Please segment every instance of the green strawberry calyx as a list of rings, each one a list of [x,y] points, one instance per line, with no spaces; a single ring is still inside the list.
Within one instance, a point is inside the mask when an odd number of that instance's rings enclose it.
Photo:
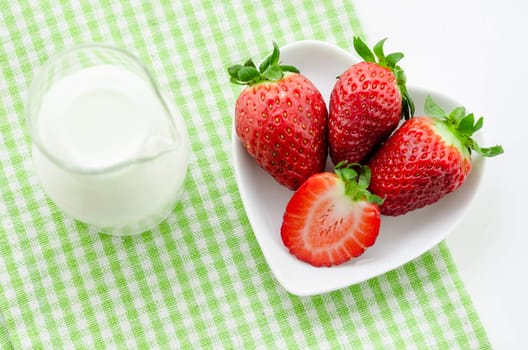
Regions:
[[[402,52],[397,52],[385,55],[383,48],[383,46],[387,38],[381,40],[375,44],[372,52],[364,41],[358,37],[354,37],[353,42],[354,47],[358,55],[365,61],[375,63],[392,71],[396,79],[396,82],[402,97],[402,110],[401,115],[406,120],[412,117],[415,111],[415,106],[406,86],[406,76],[402,68],[397,64],[404,56]]]
[[[384,200],[380,197],[371,193],[368,188],[371,178],[371,171],[369,167],[356,163],[352,163],[348,164],[347,161],[340,161],[335,167],[334,173],[345,183],[345,194],[354,201],[367,201],[378,205],[382,205]]]
[[[263,60],[258,67],[255,64],[252,59],[248,59],[243,65],[238,64],[231,66],[227,69],[232,83],[240,85],[247,85],[252,86],[259,83],[269,81],[273,82],[281,80],[286,72],[295,73],[299,73],[299,71],[296,67],[287,65],[280,65],[280,51],[278,45],[273,41],[273,52]]]
[[[502,146],[498,145],[490,147],[480,147],[476,141],[471,137],[474,133],[482,128],[483,124],[483,117],[481,117],[476,121],[473,113],[467,114],[464,107],[456,107],[448,114],[428,95],[425,101],[424,110],[426,115],[435,118],[447,127],[451,135],[454,135],[469,154],[474,151],[483,156],[488,157],[493,157],[502,154],[504,151]]]

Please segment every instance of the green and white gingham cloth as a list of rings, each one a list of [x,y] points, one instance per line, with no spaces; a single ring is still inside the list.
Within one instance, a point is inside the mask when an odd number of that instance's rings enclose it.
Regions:
[[[208,0],[176,1],[20,1],[0,2],[0,347],[9,349],[112,348],[197,348],[430,349],[485,349],[491,346],[444,242],[405,266],[368,281],[334,292],[311,297],[297,297],[286,292],[271,275],[244,212],[233,173],[230,146],[232,114],[237,89],[230,85],[225,67],[247,57],[262,57],[269,52],[272,39],[280,45],[303,39],[322,39],[352,51],[351,37],[362,34],[352,3],[337,1],[226,1]],[[162,87],[184,114],[192,143],[191,164],[183,198],[169,218],[150,233],[124,238],[102,235],[63,215],[46,197],[34,176],[24,112],[24,101],[35,70],[61,49],[85,42],[102,42],[128,49],[150,67]]]

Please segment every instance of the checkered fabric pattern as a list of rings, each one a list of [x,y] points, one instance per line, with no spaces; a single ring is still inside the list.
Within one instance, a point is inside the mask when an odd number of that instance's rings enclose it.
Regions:
[[[352,34],[363,35],[351,2],[331,1],[227,1],[205,0],[181,1],[21,1],[0,2],[0,347],[20,349],[103,348],[197,348],[430,349],[489,349],[487,337],[444,243],[402,267],[364,283],[314,297],[299,297],[289,294],[276,282],[265,262],[244,211],[233,174],[230,147],[232,112],[237,88],[230,85],[225,68],[248,57],[264,57],[274,40],[280,45],[300,39],[323,39],[350,50]],[[62,214],[46,197],[33,174],[29,138],[24,117],[24,103],[34,71],[62,48],[85,42],[102,42],[128,49],[150,67],[160,85],[184,114],[192,143],[191,163],[183,198],[169,218],[149,233],[125,238],[102,235]]]

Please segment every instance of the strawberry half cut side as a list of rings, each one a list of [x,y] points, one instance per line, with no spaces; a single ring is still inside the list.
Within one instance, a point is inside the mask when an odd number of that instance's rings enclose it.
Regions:
[[[370,180],[370,171],[368,167],[357,164],[348,164],[341,162],[335,167],[335,173],[326,172],[313,175],[304,182],[291,198],[286,208],[281,229],[281,237],[284,244],[294,256],[317,267],[339,265],[363,254],[366,249],[374,244],[378,235],[380,226],[380,206],[383,201],[380,197],[372,194],[367,190]]]

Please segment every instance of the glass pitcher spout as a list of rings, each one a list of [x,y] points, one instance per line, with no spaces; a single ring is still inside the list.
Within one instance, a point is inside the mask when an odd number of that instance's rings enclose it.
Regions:
[[[151,111],[150,116],[151,120],[151,124],[146,127],[143,141],[130,161],[133,162],[144,162],[163,155],[163,154],[179,150],[188,142],[188,136],[186,133],[186,127],[182,123],[182,118],[180,118],[165,97],[159,94],[160,106],[150,106]]]

